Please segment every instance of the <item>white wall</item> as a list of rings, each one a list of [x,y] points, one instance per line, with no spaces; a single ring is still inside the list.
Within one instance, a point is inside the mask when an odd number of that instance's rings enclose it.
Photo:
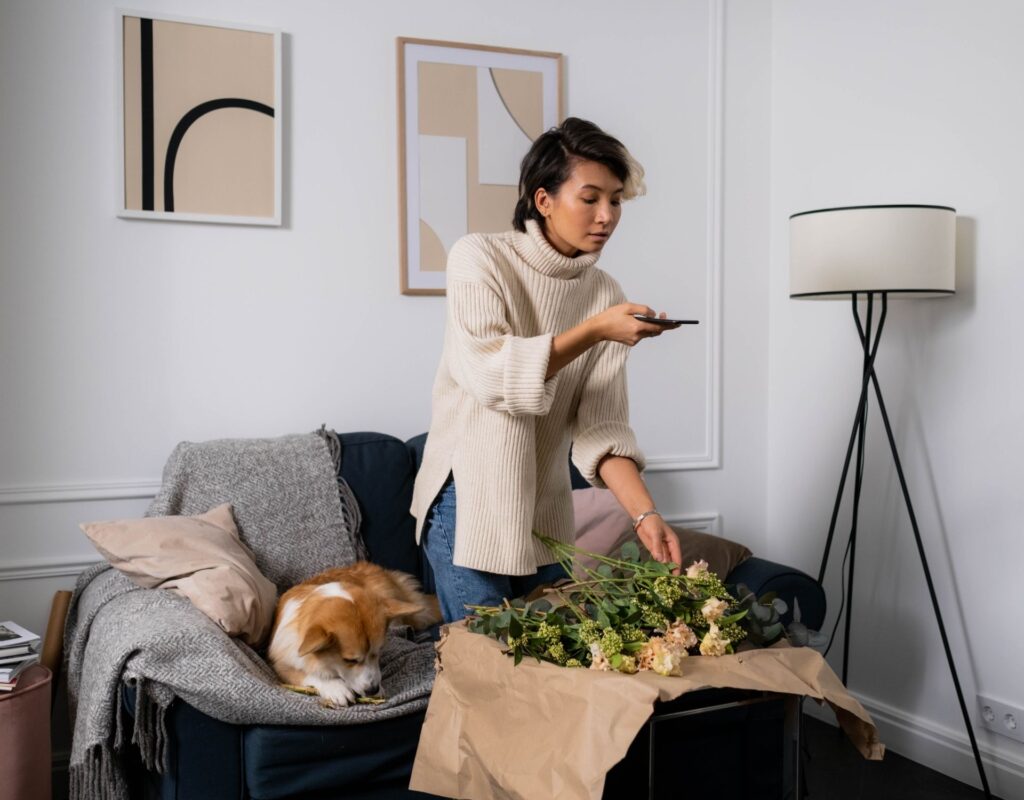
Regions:
[[[394,39],[409,36],[563,52],[567,59],[567,112],[593,119],[623,139],[648,168],[649,195],[631,206],[601,262],[638,302],[704,319],[701,329],[677,331],[649,344],[632,371],[634,415],[648,454],[672,460],[692,445],[686,437],[716,410],[702,405],[704,344],[720,324],[721,382],[711,440],[696,448],[719,454],[720,470],[666,469],[648,477],[658,503],[673,518],[718,518],[712,526],[759,549],[763,543],[765,441],[767,243],[770,9],[758,2],[664,1],[624,7],[613,0],[517,3],[481,13],[474,2],[357,4],[150,0],[144,10],[276,27],[285,30],[285,226],[268,228],[126,220],[115,218],[116,145],[115,2],[0,2],[0,519],[0,615],[42,630],[52,590],[72,583],[83,562],[97,557],[76,526],[82,520],[141,515],[157,485],[163,461],[178,440],[236,436],[271,436],[328,425],[340,430],[381,430],[406,438],[427,428],[430,387],[441,343],[443,299],[399,295]],[[708,304],[715,274],[722,282],[721,319]],[[715,58],[718,35],[726,50]]]
[[[704,313],[706,299],[681,291],[695,275],[721,280],[720,323],[719,444],[720,469],[653,471],[647,480],[669,516],[719,516],[718,529],[767,555],[816,573],[853,411],[859,353],[848,305],[788,300],[787,216],[795,211],[838,204],[917,202],[955,205],[959,211],[959,292],[952,300],[893,302],[878,365],[969,705],[979,690],[1024,706],[1017,671],[1024,649],[1015,627],[1014,566],[1023,560],[1014,465],[1021,444],[1020,371],[1015,368],[1019,243],[1022,102],[1017,84],[1024,65],[1015,36],[1024,14],[1016,2],[749,0],[621,3],[529,0],[481,15],[475,2],[352,4],[150,0],[146,10],[280,27],[285,31],[285,224],[281,229],[128,221],[114,218],[115,100],[113,2],[0,2],[0,614],[42,629],[50,595],[95,555],[76,527],[80,520],[142,514],[168,452],[179,439],[274,435],[329,424],[339,430],[376,429],[407,437],[424,429],[442,325],[443,299],[402,297],[398,291],[394,38],[401,35],[558,51],[567,54],[568,112],[595,119],[624,140],[648,167],[650,195],[632,206],[602,262],[637,300],[671,311]],[[868,703],[893,748],[970,781],[973,769],[900,497],[873,415],[859,549],[851,686]],[[633,409],[650,455],[671,456],[687,445],[694,364],[693,343],[664,337],[633,359]],[[979,731],[997,793],[1022,795],[1023,748]],[[722,10],[722,56],[715,61],[708,23]],[[718,85],[721,118],[706,93]]]
[[[776,0],[773,18],[773,57],[769,439],[767,464],[768,552],[817,573],[859,389],[859,346],[849,304],[788,300],[788,215],[806,209],[874,203],[923,203],[955,206],[958,213],[958,291],[953,299],[892,301],[876,364],[971,714],[978,690],[1024,707],[1024,639],[1016,628],[1023,605],[1015,582],[1024,557],[1019,462],[1024,440],[1019,359],[1020,299],[1024,286],[1021,245],[1024,102],[1019,88],[1024,62],[1020,43],[1024,6],[1011,0],[984,3],[932,0],[837,2]],[[883,739],[897,750],[965,780],[977,780],[902,498],[890,460],[881,418],[874,412],[869,420],[865,491],[857,549],[850,683],[883,725]],[[1004,798],[1024,796],[1024,746],[979,730],[995,792]],[[846,514],[833,558],[832,613],[838,608],[838,562],[849,528]]]

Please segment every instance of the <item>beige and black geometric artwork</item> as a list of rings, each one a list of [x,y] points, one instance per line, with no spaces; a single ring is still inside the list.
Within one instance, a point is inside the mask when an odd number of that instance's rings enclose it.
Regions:
[[[125,15],[121,15],[123,82],[123,188],[122,216],[261,224],[280,224],[280,32],[227,26],[211,23]]]
[[[444,294],[444,271],[450,247],[462,236],[472,232],[497,232],[509,229],[517,197],[520,162],[536,138],[560,119],[560,55],[400,38],[399,42],[400,118],[403,234],[402,292],[409,294]]]

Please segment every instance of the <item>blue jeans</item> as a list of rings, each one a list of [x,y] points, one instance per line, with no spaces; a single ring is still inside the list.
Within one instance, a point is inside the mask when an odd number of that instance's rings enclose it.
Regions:
[[[467,615],[466,605],[499,606],[505,598],[511,599],[529,594],[536,587],[567,576],[559,563],[539,567],[535,574],[520,576],[501,575],[453,565],[453,556],[455,540],[456,498],[454,481],[450,478],[439,493],[428,513],[423,530],[423,548],[434,574],[437,595],[445,622],[457,621]]]

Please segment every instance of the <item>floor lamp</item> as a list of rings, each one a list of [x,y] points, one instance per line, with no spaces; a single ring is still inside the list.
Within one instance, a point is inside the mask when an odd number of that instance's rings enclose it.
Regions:
[[[952,655],[913,507],[874,364],[888,309],[888,296],[901,297],[947,296],[955,292],[955,208],[926,205],[877,205],[812,210],[790,216],[790,297],[850,300],[863,352],[860,395],[836,497],[818,578],[823,582],[851,461],[856,452],[851,530],[849,535],[842,680],[847,682],[858,516],[862,488],[869,398],[869,390],[873,388],[909,516],[946,657],[986,798],[991,796],[982,761]],[[858,301],[866,301],[866,313],[862,320]],[[881,302],[877,322],[873,324],[877,298]]]

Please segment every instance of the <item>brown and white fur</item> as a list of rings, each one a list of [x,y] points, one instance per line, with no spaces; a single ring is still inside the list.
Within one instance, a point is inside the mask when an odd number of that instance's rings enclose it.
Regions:
[[[380,656],[388,628],[392,623],[424,628],[441,620],[437,597],[423,594],[413,576],[366,562],[358,562],[350,566],[327,570],[291,588],[280,597],[268,652],[268,659],[283,683],[314,687],[324,699],[340,707],[351,703],[359,696],[375,696],[380,690]]]

